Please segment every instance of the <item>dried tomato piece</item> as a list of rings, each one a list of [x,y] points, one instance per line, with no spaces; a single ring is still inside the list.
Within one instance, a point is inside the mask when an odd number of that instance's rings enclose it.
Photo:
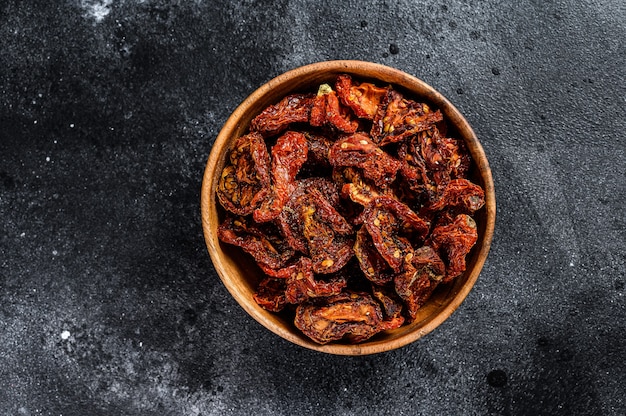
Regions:
[[[314,341],[320,344],[326,344],[332,341],[339,340],[345,337],[352,343],[359,343],[369,338],[382,330],[383,317],[381,307],[368,293],[343,293],[326,298],[321,302],[305,302],[297,307],[294,323],[297,328]]]
[[[462,178],[466,176],[471,162],[471,158],[465,146],[464,141],[442,136],[438,128],[435,127],[418,134],[422,154],[426,163],[427,168],[435,172],[443,172],[446,178]]]
[[[355,166],[362,169],[364,177],[371,179],[378,187],[386,187],[395,180],[396,174],[401,166],[400,162],[381,149],[364,133],[355,133],[334,143],[329,152],[329,161],[335,167]]]
[[[259,263],[266,265],[271,268],[278,269],[285,266],[286,262],[294,255],[294,251],[289,247],[282,237],[278,235],[269,227],[260,227],[253,224],[248,224],[245,218],[241,217],[236,218],[228,217],[218,228],[218,238],[225,243],[235,245],[240,247],[254,258]]]
[[[409,233],[416,234],[412,237],[417,240],[423,240],[428,233],[429,225],[406,205],[396,199],[385,196],[381,196],[375,199],[366,209],[364,215],[364,224],[372,238],[373,243],[380,254],[395,272],[400,272],[406,257],[412,255],[412,246],[408,238],[404,236]]]
[[[284,131],[293,123],[303,123],[308,122],[315,95],[311,94],[293,94],[287,96],[274,105],[270,105],[251,121],[249,130],[258,132],[266,137],[276,135]]]
[[[437,184],[431,180],[426,167],[426,164],[421,153],[417,137],[413,137],[400,145],[398,149],[398,156],[402,162],[401,173],[406,182],[411,190],[416,194],[416,198],[421,202],[427,202],[435,197],[437,193]]]
[[[455,217],[453,222],[449,224],[436,226],[429,237],[430,243],[434,249],[438,251],[447,262],[446,275],[442,282],[447,283],[464,272],[466,268],[466,256],[477,241],[477,230],[475,221],[468,214],[460,214]]]
[[[443,262],[436,252],[429,246],[424,246],[414,251],[412,259],[403,272],[396,275],[394,279],[395,291],[401,297],[404,302],[410,322],[416,318],[417,311],[428,299],[439,283],[445,277],[445,266]]]
[[[296,181],[296,189],[293,193],[290,200],[285,206],[278,218],[278,224],[282,233],[288,243],[294,250],[299,251],[309,256],[308,241],[304,236],[303,225],[302,207],[310,202],[309,190],[316,189],[321,195],[320,201],[323,199],[322,203],[324,207],[330,206],[332,211],[336,211],[333,207],[339,207],[340,203],[339,194],[336,185],[330,180],[326,178],[307,178],[302,180]],[[338,229],[344,229],[345,225],[342,220],[335,218],[337,223]],[[345,232],[348,232],[348,228],[345,228]]]
[[[304,132],[307,141],[308,151],[307,160],[301,170],[301,171],[306,171],[308,177],[327,176],[331,170],[331,166],[328,160],[328,153],[333,143],[329,138],[321,135],[308,132]]]
[[[317,280],[314,278],[313,267],[313,262],[308,257],[302,257],[298,262],[291,275],[287,280],[287,286],[285,290],[286,301],[293,304],[299,304],[311,298],[325,297],[339,294],[347,286],[347,281],[341,277],[337,276],[329,281]]]
[[[471,165],[471,156],[464,141],[448,137],[443,138],[443,146],[445,146],[446,150],[449,168],[451,178],[465,178],[467,175]]]
[[[370,281],[378,285],[383,285],[391,281],[394,275],[387,262],[381,255],[376,248],[365,226],[363,226],[358,231],[353,249],[361,269],[365,277]]]
[[[485,202],[484,190],[480,186],[473,183],[466,179],[453,179],[448,183],[440,197],[432,203],[425,206],[423,212],[434,212],[446,209],[452,209],[456,212],[461,213],[472,214],[484,206]]]
[[[352,250],[353,241],[349,235],[352,231],[352,227],[347,222],[323,197],[318,190],[313,189],[308,191],[309,197],[300,208],[300,214],[302,219],[303,235],[306,239],[309,253],[313,263],[313,270],[317,273],[334,273],[344,266],[354,254]]]
[[[301,133],[292,131],[288,131],[278,138],[271,151],[272,160],[271,165],[271,172],[272,184],[268,197],[253,214],[255,222],[265,222],[273,220],[280,214],[284,206],[289,200],[296,187],[295,180],[297,174],[307,158],[308,147],[306,137]]]
[[[254,300],[263,308],[272,312],[279,312],[284,309],[287,303],[285,293],[286,285],[285,280],[268,277],[260,282],[253,297]]]
[[[339,183],[344,183],[341,187],[341,194],[342,198],[348,198],[359,205],[368,206],[372,199],[382,195],[394,196],[389,188],[380,188],[370,181],[364,178],[362,174],[354,167],[346,167],[344,168],[337,168],[334,172],[334,178]]]
[[[216,191],[217,197],[223,207],[227,210],[237,215],[247,215],[253,212],[261,203],[269,191],[270,179],[269,173],[270,159],[265,143],[261,135],[257,133],[251,133],[238,138],[229,154],[229,164],[222,170]]]
[[[421,131],[430,129],[437,123],[443,121],[443,116],[439,110],[432,111],[428,105],[411,100],[406,99],[397,91],[390,89],[380,106],[378,112],[374,118],[371,133],[372,138],[381,146],[391,143],[399,142],[410,136],[415,134]]]
[[[309,122],[311,126],[317,127],[330,126],[341,132],[348,133],[354,133],[357,129],[359,125],[358,120],[353,120],[347,107],[341,105],[335,91],[333,91],[329,85],[324,84],[320,87],[320,91],[315,98],[311,111]]]
[[[436,123],[443,121],[443,116],[439,110],[433,111],[428,105],[404,98],[400,93],[394,90],[390,89],[379,107],[372,124],[371,136],[381,146],[391,143],[396,143],[423,130],[427,130],[435,126]]]
[[[404,322],[404,318],[401,316],[403,309],[403,302],[396,292],[395,287],[387,285],[372,285],[372,296],[379,301],[383,308],[384,315],[390,319],[400,319]]]
[[[272,268],[267,265],[262,263],[258,263],[259,266],[264,273],[269,277],[280,279],[287,279],[292,276],[292,274],[300,267],[299,258],[295,262],[288,264],[283,267],[276,269]]]
[[[401,144],[398,150],[399,157],[402,162],[401,174],[411,189],[420,195],[419,199],[421,203],[428,206],[432,204],[433,208],[427,208],[426,213],[443,209],[449,199],[443,195],[446,189],[453,178],[461,178],[467,174],[471,159],[462,141],[450,138],[443,138],[436,127],[417,134]]]
[[[389,88],[378,87],[371,83],[363,82],[356,85],[349,75],[344,74],[338,76],[335,85],[338,96],[343,104],[350,107],[358,117],[372,120],[377,113],[382,100],[386,97]]]

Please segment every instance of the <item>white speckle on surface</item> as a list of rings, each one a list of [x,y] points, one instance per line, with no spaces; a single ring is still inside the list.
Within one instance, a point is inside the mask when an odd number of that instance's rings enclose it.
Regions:
[[[74,126],[74,123],[72,123],[68,126],[71,128],[74,128],[75,124]]]
[[[37,120],[33,120],[35,121],[32,123],[37,124]]]
[[[45,161],[46,159],[46,162],[50,162],[51,158],[50,160],[50,157],[46,157]]]
[[[110,7],[112,3],[112,0],[81,0],[80,4],[85,12],[85,17],[94,19],[96,23],[100,23],[111,11]]]
[[[20,237],[25,237],[26,233],[24,232],[23,231],[20,235]]]
[[[55,257],[56,256],[58,255],[58,251],[57,250],[53,250],[52,253]]]
[[[69,331],[65,330],[61,333],[61,337],[63,340],[67,340],[70,336],[71,335]]]

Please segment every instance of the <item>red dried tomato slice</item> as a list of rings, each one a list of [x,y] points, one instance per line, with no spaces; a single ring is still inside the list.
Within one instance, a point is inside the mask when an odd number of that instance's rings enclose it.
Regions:
[[[277,269],[272,268],[267,265],[262,263],[257,263],[261,269],[267,276],[278,279],[287,279],[292,276],[292,275],[300,266],[299,261],[301,260],[298,258],[295,262],[288,264],[281,268]]]
[[[272,157],[271,170],[272,185],[268,197],[253,214],[255,222],[265,222],[273,220],[278,217],[282,211],[284,206],[289,200],[296,188],[295,179],[300,169],[305,162],[307,158],[308,147],[306,137],[301,133],[292,131],[288,131],[278,138],[277,142],[272,148],[271,153]]]
[[[317,127],[330,126],[344,133],[353,133],[357,130],[359,125],[358,120],[353,120],[347,107],[342,106],[339,101],[335,91],[331,90],[319,94],[315,98],[312,108],[309,122],[311,126]]]
[[[303,223],[301,211],[301,207],[309,200],[308,190],[316,188],[331,207],[340,207],[340,202],[339,195],[335,184],[327,178],[307,178],[302,180],[296,181],[296,189],[278,217],[278,225],[287,242],[294,250],[299,251],[308,256],[309,254],[308,243],[303,233]]]
[[[485,196],[482,188],[466,179],[453,179],[447,185],[443,191],[442,195],[438,199],[424,207],[424,212],[436,212],[444,209],[453,210],[458,213],[472,214],[476,211],[484,206],[485,202]]]
[[[312,177],[327,176],[331,170],[331,166],[328,160],[328,153],[333,143],[333,141],[326,137],[321,135],[308,132],[303,132],[307,140],[308,151],[307,160],[301,170],[306,172],[306,175]]]
[[[341,183],[341,198],[348,199],[362,206],[367,206],[373,198],[383,195],[394,196],[390,188],[379,188],[371,181],[366,180],[358,169],[353,167],[344,167],[334,169],[333,177],[337,183]]]
[[[382,196],[373,200],[371,204],[366,209],[364,215],[364,224],[372,238],[373,243],[380,254],[395,272],[400,272],[406,257],[412,255],[412,246],[407,236],[412,233],[412,239],[419,241],[425,238],[429,229],[429,225],[406,205],[390,197]]]
[[[378,87],[373,84],[364,82],[359,84],[355,84],[350,76],[345,74],[338,76],[335,85],[338,96],[343,104],[350,107],[358,117],[372,120],[377,113],[381,103],[386,96],[389,88]]]
[[[345,337],[352,343],[356,343],[364,341],[382,330],[383,317],[381,307],[368,293],[343,293],[323,299],[323,303],[307,302],[300,304],[297,308],[294,322],[296,327],[301,330],[304,334],[319,344],[326,344],[332,341],[339,340]]]
[[[269,170],[270,160],[265,143],[261,135],[256,132],[238,138],[229,154],[229,162],[222,171],[216,190],[217,197],[223,207],[236,215],[247,215],[253,212],[261,203],[269,191],[270,181]]]
[[[406,266],[404,271],[396,275],[394,279],[395,291],[401,297],[404,302],[409,319],[411,321],[415,320],[417,311],[428,299],[445,274],[445,266],[442,260],[432,248],[428,246],[424,246],[414,251],[412,259]]]
[[[272,312],[279,312],[284,309],[287,303],[285,293],[286,284],[285,280],[268,277],[260,282],[253,297],[257,304],[258,304],[265,309]]]
[[[313,262],[308,257],[302,257],[298,262],[291,275],[287,280],[287,286],[285,290],[285,295],[287,302],[294,304],[299,304],[311,298],[325,297],[339,294],[346,286],[348,282],[340,276],[334,276],[334,278],[328,281],[318,280],[314,279],[313,266]]]
[[[401,316],[403,309],[403,302],[396,292],[394,285],[378,285],[374,284],[371,289],[373,297],[379,301],[383,308],[384,315],[389,319],[400,319],[404,322],[404,318]]]
[[[391,281],[394,275],[387,262],[381,255],[376,248],[365,226],[363,226],[358,231],[353,249],[361,270],[366,278],[377,285],[383,285]]]
[[[334,273],[344,266],[354,254],[352,250],[353,240],[349,235],[352,231],[352,227],[347,222],[324,198],[318,190],[314,189],[308,191],[309,198],[304,201],[300,208],[303,230],[303,235],[307,241],[308,250],[313,263],[313,270],[317,273]]]
[[[258,132],[266,137],[276,135],[284,131],[293,123],[303,123],[308,122],[315,95],[311,94],[293,94],[287,96],[275,105],[270,105],[251,121],[249,130]]]
[[[373,121],[371,133],[372,138],[381,146],[391,143],[399,142],[421,131],[432,128],[435,124],[444,120],[440,110],[432,111],[428,105],[411,100],[406,99],[397,91],[390,89],[383,100]]]
[[[456,216],[453,222],[449,224],[436,226],[433,230],[429,238],[431,246],[447,261],[446,275],[442,282],[447,283],[464,272],[466,268],[466,256],[477,241],[477,230],[475,221],[468,214],[461,214]]]
[[[272,228],[268,227],[262,228],[258,226],[247,223],[245,218],[241,217],[236,218],[228,217],[218,228],[218,238],[223,242],[241,247],[246,252],[252,256],[256,261],[274,269],[278,269],[285,266],[286,262],[294,255],[294,251],[290,248],[281,236],[277,235]]]
[[[375,299],[379,301],[383,308],[384,314],[386,318],[400,321],[399,326],[403,323],[405,319],[402,315],[404,308],[402,299],[398,296],[394,287],[373,285],[372,288],[372,293]]]
[[[434,127],[430,129],[417,134],[422,154],[427,168],[434,173],[441,172],[444,174],[444,178],[461,178],[466,176],[470,165],[471,159],[469,154],[463,141],[442,136],[438,128]]]
[[[396,174],[401,166],[400,162],[381,149],[364,133],[355,133],[334,143],[329,152],[329,161],[335,167],[355,166],[362,169],[364,177],[372,180],[377,186],[382,187],[388,186],[395,180]]]
[[[414,137],[401,144],[398,149],[398,156],[402,162],[401,173],[409,187],[416,195],[416,199],[421,202],[427,202],[433,199],[437,192],[437,184],[431,180],[426,167],[426,164],[421,153],[417,137]]]

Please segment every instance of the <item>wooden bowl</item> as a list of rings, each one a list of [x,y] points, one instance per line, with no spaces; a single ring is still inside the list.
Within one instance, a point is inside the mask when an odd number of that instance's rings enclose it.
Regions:
[[[285,339],[303,347],[322,352],[341,355],[363,355],[383,352],[404,346],[427,334],[447,319],[459,306],[471,290],[483,266],[489,251],[494,228],[496,208],[494,186],[489,165],[483,149],[471,127],[463,116],[444,96],[422,81],[399,70],[378,64],[358,61],[341,60],[316,63],[291,70],[269,81],[254,92],[237,107],[228,119],[217,137],[207,162],[201,190],[201,215],[206,244],[216,270],[226,288],[246,312],[268,329]],[[449,284],[439,286],[425,305],[419,309],[417,318],[411,323],[394,330],[381,333],[360,344],[334,343],[319,345],[302,334],[286,316],[263,310],[253,299],[253,294],[262,274],[250,257],[239,249],[220,242],[217,236],[217,229],[223,212],[216,199],[216,186],[225,162],[225,157],[235,139],[246,133],[251,119],[268,106],[277,102],[289,93],[317,91],[319,84],[331,82],[341,73],[349,74],[359,81],[369,81],[381,85],[391,84],[409,97],[429,104],[441,110],[449,127],[448,136],[464,139],[473,159],[470,179],[484,188],[486,205],[474,215],[478,231],[478,241],[467,257],[467,271]]]

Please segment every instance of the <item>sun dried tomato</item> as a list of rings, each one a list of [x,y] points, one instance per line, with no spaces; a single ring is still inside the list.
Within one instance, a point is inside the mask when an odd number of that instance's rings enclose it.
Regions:
[[[378,251],[374,244],[370,235],[365,226],[363,226],[358,231],[353,249],[361,270],[366,278],[377,285],[383,285],[389,282],[393,279],[394,274],[387,262]]]
[[[262,263],[258,263],[259,266],[264,273],[269,277],[280,279],[288,279],[300,266],[299,261],[299,257],[295,262],[291,262],[283,267],[276,269],[272,268],[267,265]]]
[[[456,139],[442,136],[438,128],[434,128],[421,132],[418,135],[422,154],[427,168],[434,172],[443,172],[446,178],[462,178],[466,176],[470,166],[471,158],[463,142]]]
[[[262,202],[269,191],[270,183],[269,169],[270,160],[264,140],[258,133],[251,133],[239,138],[235,143],[229,155],[230,164],[226,165],[221,174],[216,191],[218,199],[224,208],[237,215],[247,215],[253,212]]]
[[[446,206],[451,197],[443,195],[451,180],[463,178],[467,174],[469,167],[470,157],[464,145],[455,139],[441,137],[437,128],[432,129],[421,132],[402,143],[398,150],[399,157],[402,162],[401,172],[410,189],[417,193],[420,203],[427,206],[424,212],[431,212],[439,210]],[[478,206],[481,191],[473,189],[467,191],[477,196],[472,206]],[[460,185],[453,184],[449,192],[458,193],[455,189]],[[476,210],[468,210],[472,214]]]
[[[364,133],[355,133],[334,143],[329,152],[329,161],[335,167],[354,166],[362,169],[364,177],[370,179],[378,186],[383,187],[387,186],[395,180],[396,174],[401,166],[400,162],[381,149]]]
[[[279,312],[284,309],[287,302],[285,294],[286,285],[285,280],[268,277],[262,280],[257,287],[256,291],[253,296],[255,302],[265,309],[272,312]]]
[[[306,138],[303,134],[298,132],[288,131],[278,138],[276,144],[272,147],[271,154],[272,158],[271,165],[271,177],[272,181],[271,188],[268,197],[253,214],[255,222],[265,222],[273,220],[282,212],[284,206],[289,200],[296,187],[295,180],[300,169],[305,162],[307,158],[308,147]]]
[[[368,339],[380,331],[383,324],[382,308],[368,293],[344,293],[326,298],[321,303],[311,302],[306,302],[299,305],[296,310],[295,323],[296,327],[309,337],[319,344],[323,344],[346,337],[350,343],[358,343]]]
[[[287,242],[294,250],[299,251],[309,256],[308,242],[304,235],[303,226],[302,206],[310,202],[309,190],[315,189],[319,191],[322,197],[326,202],[322,202],[324,206],[330,205],[333,209],[340,206],[340,201],[338,191],[336,186],[333,182],[326,178],[309,178],[296,181],[296,189],[278,217],[278,225]],[[344,231],[348,232],[347,227]],[[343,223],[340,228],[344,227]],[[337,220],[341,224],[341,220]]]
[[[284,131],[291,125],[295,123],[304,123],[308,122],[315,97],[313,94],[293,94],[287,96],[275,105],[270,105],[251,121],[249,130],[258,132],[266,137],[276,135]]]
[[[342,167],[334,169],[333,177],[337,183],[341,184],[341,194],[342,198],[349,199],[362,206],[368,206],[372,199],[382,195],[393,195],[389,188],[379,188],[372,182],[365,179],[361,173],[354,167]]]
[[[228,217],[218,228],[218,236],[220,240],[226,243],[238,246],[253,257],[257,262],[266,265],[271,268],[277,269],[283,267],[290,258],[294,255],[294,251],[290,248],[283,238],[279,235],[270,227],[262,227],[247,223],[245,218],[241,217],[236,218]]]
[[[378,87],[373,84],[364,82],[359,84],[355,84],[349,75],[338,75],[335,85],[338,96],[343,104],[350,107],[358,117],[372,120],[377,113],[380,105],[382,101],[386,96],[389,88]]]
[[[484,192],[482,188],[466,179],[453,179],[448,183],[440,197],[435,201],[423,207],[425,212],[432,212],[439,211],[445,208],[460,213],[472,214],[484,206],[485,200]]]
[[[477,241],[477,231],[476,224],[472,217],[466,214],[461,214],[456,216],[452,223],[445,225],[436,226],[429,237],[430,243],[435,250],[447,261],[446,275],[442,282],[446,283],[463,273],[466,269],[466,256]]]
[[[329,88],[323,92],[321,87],[317,96],[316,96],[312,107],[309,121],[311,126],[318,127],[329,126],[334,128],[343,133],[354,133],[357,129],[359,125],[358,120],[353,120],[348,108],[341,105],[337,96],[336,92],[326,85]]]
[[[399,142],[410,136],[415,134],[421,131],[429,129],[439,122],[443,120],[440,110],[432,111],[428,105],[404,98],[402,94],[392,89],[390,89],[379,107],[373,122],[371,133],[373,140],[381,146],[391,143]]]
[[[401,202],[389,197],[383,196],[373,200],[371,204],[366,208],[364,215],[364,224],[372,238],[373,244],[381,255],[395,272],[400,272],[403,264],[407,256],[412,256],[412,245],[407,235],[412,234],[413,240],[423,240],[429,231],[429,225],[408,207]]]
[[[392,320],[399,321],[398,326],[402,325],[405,319],[402,315],[403,309],[403,301],[395,291],[395,287],[387,285],[382,286],[374,284],[371,289],[373,297],[380,302],[383,309],[384,315],[388,320]]]
[[[436,252],[430,246],[423,246],[414,251],[412,259],[406,266],[404,271],[396,275],[394,279],[395,291],[402,299],[406,306],[406,310],[410,321],[413,321],[416,317],[417,311],[428,299],[439,283],[445,277],[445,266],[443,262]]]
[[[300,212],[303,228],[303,234],[307,241],[308,250],[313,263],[313,270],[317,273],[331,273],[335,272],[344,266],[354,254],[352,248],[354,240],[349,236],[352,232],[352,227],[347,222],[327,201],[318,190],[312,189],[308,191],[309,197],[300,208]]]
[[[307,160],[301,170],[305,172],[307,176],[313,177],[328,176],[332,168],[328,159],[328,153],[333,143],[330,139],[322,135],[304,132],[307,141],[308,151]]]
[[[339,276],[335,276],[335,278],[328,281],[320,280],[314,278],[313,267],[313,262],[308,257],[302,257],[296,265],[291,275],[287,280],[287,285],[285,291],[286,301],[292,304],[299,304],[311,298],[326,297],[339,294],[346,287],[347,281]]]
[[[426,167],[426,164],[420,150],[418,137],[414,136],[400,145],[398,149],[398,155],[402,163],[401,170],[402,177],[408,185],[409,189],[413,191],[416,199],[421,203],[425,203],[435,198],[437,194],[437,184],[432,180]]]

